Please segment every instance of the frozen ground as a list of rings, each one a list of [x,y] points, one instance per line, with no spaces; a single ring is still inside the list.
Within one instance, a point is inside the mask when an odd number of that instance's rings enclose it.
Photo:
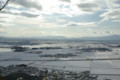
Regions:
[[[79,72],[82,71],[87,71],[87,70],[91,71],[92,74],[120,74],[120,60],[111,60],[87,61],[66,61],[64,60],[80,59],[84,59],[105,58],[119,58],[120,56],[120,48],[118,47],[110,47],[113,46],[119,45],[119,43],[117,44],[109,43],[105,43],[105,44],[98,42],[100,43],[86,42],[58,42],[46,43],[44,42],[43,44],[31,46],[29,45],[27,45],[27,47],[32,48],[49,47],[60,47],[63,49],[51,49],[47,50],[45,49],[29,50],[25,52],[14,52],[9,48],[0,48],[0,66],[5,66],[13,64],[26,64],[40,68],[56,69],[58,70],[75,71]],[[95,47],[104,48],[108,48],[112,50],[112,51],[100,51],[84,52],[80,50],[83,48],[97,48]],[[54,55],[57,54],[74,54],[75,56],[61,57],[57,58],[55,57],[41,57],[41,55]],[[45,61],[48,60],[56,60],[54,59],[59,60],[57,59],[65,61]],[[119,80],[120,77],[115,79],[114,77],[114,75],[111,79],[114,80]],[[42,53],[38,54],[35,53],[40,51],[42,51]],[[32,52],[32,53],[29,52],[33,51]]]

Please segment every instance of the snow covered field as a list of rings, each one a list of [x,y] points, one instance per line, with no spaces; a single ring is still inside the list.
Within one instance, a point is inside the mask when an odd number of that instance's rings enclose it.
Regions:
[[[92,74],[120,74],[120,60],[96,60],[90,61],[92,60],[80,61],[73,61],[71,60],[78,59],[90,59],[113,58],[120,58],[120,47],[115,47],[120,44],[118,43],[111,43],[93,42],[85,42],[65,41],[64,42],[60,41],[59,43],[59,41],[48,43],[47,41],[43,43],[38,45],[24,45],[25,47],[29,47],[30,49],[30,50],[23,52],[14,52],[9,48],[0,48],[0,66],[7,66],[13,64],[25,64],[38,67],[39,68],[55,69],[59,70],[74,71],[78,72],[83,71],[91,71]],[[82,51],[90,48],[91,49],[102,48],[106,48],[110,50],[103,51],[99,50],[86,51]],[[41,47],[61,47],[61,49],[41,49]],[[116,76],[111,77],[112,80],[119,80],[120,77],[114,78]],[[67,56],[64,54],[70,54],[70,57],[69,55]],[[32,48],[38,48],[33,50],[32,49]],[[1,47],[3,45],[2,43]],[[62,57],[65,56],[67,57]],[[52,61],[53,60],[55,61]]]

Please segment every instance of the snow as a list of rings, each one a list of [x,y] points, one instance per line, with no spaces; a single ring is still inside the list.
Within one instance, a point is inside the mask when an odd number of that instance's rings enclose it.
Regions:
[[[120,74],[120,60],[115,60],[91,61],[39,61],[42,60],[46,60],[50,59],[50,60],[54,59],[58,59],[57,58],[51,57],[40,57],[40,55],[45,55],[50,54],[48,55],[60,54],[64,54],[71,53],[76,55],[76,56],[64,58],[58,58],[59,59],[63,60],[78,59],[98,58],[120,58],[120,48],[112,48],[101,43],[83,42],[57,42],[53,42],[50,44],[45,43],[43,44],[38,45],[30,46],[32,45],[27,45],[27,47],[32,48],[37,47],[35,48],[44,47],[61,47],[64,49],[54,49],[46,50],[44,49],[32,50],[33,52],[36,51],[42,51],[42,53],[40,54],[32,54],[27,52],[14,52],[9,48],[0,48],[0,66],[7,66],[13,64],[26,64],[40,68],[56,69],[60,70],[73,71],[77,72],[90,70],[92,74]],[[88,48],[87,47],[106,47],[112,49],[112,51],[98,52],[100,51],[90,52],[82,52],[78,49],[84,48]],[[112,80],[117,80],[120,78],[113,79],[113,77],[112,76]],[[100,77],[104,77],[103,75]],[[106,44],[108,44],[107,42]],[[111,45],[113,45],[112,43]]]

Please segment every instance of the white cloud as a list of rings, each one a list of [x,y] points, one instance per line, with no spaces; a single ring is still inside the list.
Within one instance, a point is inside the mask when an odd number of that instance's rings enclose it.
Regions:
[[[42,8],[40,4],[39,5],[37,0],[36,1],[34,0],[14,0],[13,3],[17,5],[19,5],[26,8],[30,9],[33,8],[31,9],[36,9],[41,10]]]
[[[114,20],[111,22],[120,22],[120,20]]]
[[[64,26],[71,26],[74,27],[75,26],[82,27],[80,26],[85,27],[83,26],[91,27],[92,25],[92,27],[96,25],[96,22],[80,22],[82,23],[78,22],[80,23],[76,22],[70,22],[66,25]]]
[[[67,23],[69,21],[62,19],[57,19],[56,22],[59,23]]]
[[[71,17],[82,14],[90,14],[95,12],[99,10],[100,8],[97,2],[96,4],[95,1],[91,0],[83,1],[85,0],[48,0],[46,3],[46,0],[35,0],[37,1],[33,0],[17,0],[13,1],[13,5],[11,1],[11,4],[8,6],[11,7],[20,9],[21,12],[22,10],[25,11],[31,10],[31,12],[36,12],[40,14],[55,14],[53,13],[63,14],[67,16]],[[27,14],[29,13],[24,13]],[[41,8],[42,6],[42,10]]]
[[[99,10],[100,10],[100,8],[97,3],[93,2],[84,2],[86,3],[81,3],[77,5],[80,10],[87,13],[93,13]]]
[[[94,35],[93,32],[100,32],[105,29],[102,28],[107,25],[104,22],[101,27],[100,26],[102,24],[97,24],[99,21],[101,17],[103,19],[100,21],[105,21],[109,20],[113,22],[120,22],[120,5],[115,1],[119,1],[117,0],[46,0],[16,0],[12,2],[3,10],[4,13],[1,12],[0,15],[0,26],[2,26],[2,29],[0,28],[1,33],[2,31],[1,35],[12,36],[39,36],[55,35],[72,37],[76,36],[77,37],[81,36]],[[86,32],[83,30],[87,30],[87,33],[83,33]],[[117,26],[119,24],[116,24],[116,28]],[[21,33],[16,33],[18,32],[23,32]],[[98,34],[101,35],[105,35],[103,34]],[[97,28],[96,28],[98,25],[99,27]],[[109,26],[112,27],[112,26],[113,25]],[[99,16],[100,18],[97,17]],[[114,28],[109,28],[112,29]]]
[[[43,32],[39,30],[35,30],[27,28],[8,28],[6,29],[10,31],[5,33],[7,34],[4,34],[4,36],[15,37],[27,37],[38,36],[38,34],[41,35],[42,33]]]
[[[61,0],[59,1],[67,2],[71,2],[71,0]]]
[[[1,22],[0,22],[0,26],[4,27],[8,26],[12,26],[13,24],[12,23],[12,19],[15,17],[12,15],[4,14],[0,13],[0,21],[3,21]]]
[[[109,10],[110,9],[119,8],[120,6],[120,4],[116,2],[120,0],[105,0],[105,2],[104,0],[105,4]]]
[[[105,21],[112,20],[112,22],[117,21],[115,20],[120,20],[120,3],[116,2],[119,0],[110,0],[112,1],[108,0],[106,0],[104,1],[106,6],[105,10],[106,11],[99,16],[103,18],[102,19],[101,22]]]
[[[117,20],[115,19],[119,20],[118,19],[120,20],[120,9],[113,9],[109,10],[101,15],[99,16],[103,18],[102,21],[106,21],[112,19]]]
[[[40,15],[32,13],[27,11],[25,12],[26,11],[22,12],[24,11],[19,12],[21,11],[15,11],[15,13],[13,9],[13,11],[10,11],[6,10],[8,11],[3,11],[0,13],[6,14],[10,15],[9,14],[16,16],[28,17],[32,18],[33,17],[38,17]]]
[[[5,29],[1,28],[0,27],[0,32],[5,32]]]

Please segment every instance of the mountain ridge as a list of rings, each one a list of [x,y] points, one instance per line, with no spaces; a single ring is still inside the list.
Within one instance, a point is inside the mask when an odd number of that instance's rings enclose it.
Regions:
[[[110,36],[105,36],[91,37],[82,37],[74,38],[70,38],[62,36],[48,36],[34,37],[0,37],[0,40],[8,40],[6,39],[11,40],[15,40],[19,39],[17,40],[22,39],[20,40],[24,39],[22,40],[29,39],[27,40],[32,39],[49,39],[47,40],[51,39],[49,40],[54,39],[59,40],[63,40],[67,39],[68,41],[68,39],[77,40],[120,40],[120,35],[108,35]]]

